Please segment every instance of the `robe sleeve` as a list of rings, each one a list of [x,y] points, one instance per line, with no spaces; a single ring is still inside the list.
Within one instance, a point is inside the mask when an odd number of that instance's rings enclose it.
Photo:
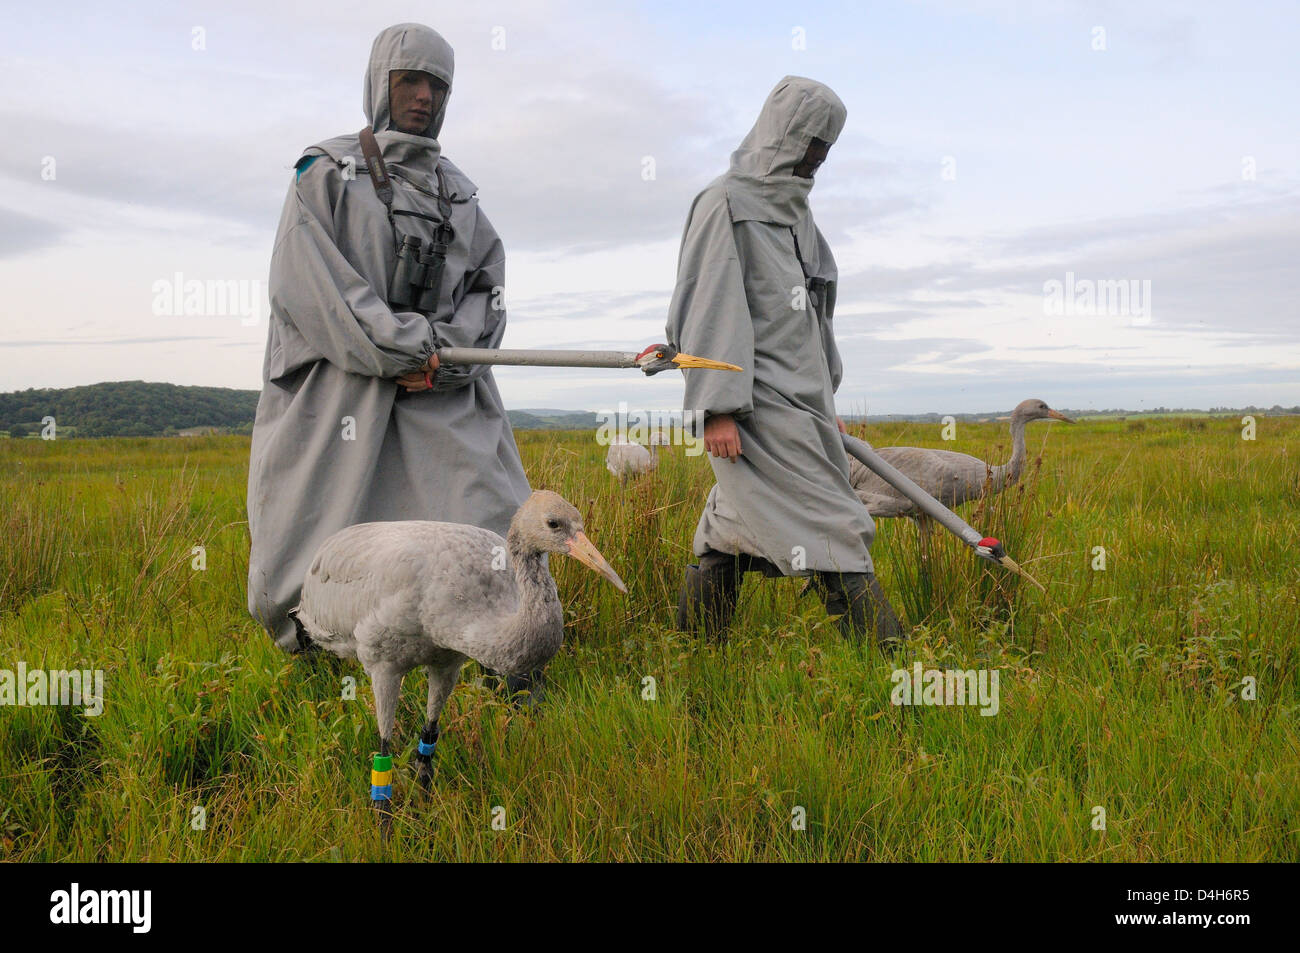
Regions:
[[[457,289],[453,293],[454,311],[448,319],[433,322],[432,327],[437,347],[497,348],[501,345],[507,325],[504,306],[505,254],[503,244],[487,217],[476,205],[474,230],[469,252],[468,266]],[[448,390],[465,386],[491,370],[489,365],[442,365],[434,378],[434,390]]]
[[[734,363],[742,368],[741,373],[704,369],[685,369],[684,409],[696,412],[697,424],[708,416],[727,414],[743,418],[753,412],[754,332],[733,227],[724,192],[706,189],[693,204],[681,246],[676,284],[670,305],[666,332],[670,343],[684,353]]]
[[[419,369],[434,351],[434,340],[427,320],[417,312],[394,312],[338,249],[333,213],[344,184],[335,164],[327,159],[304,167],[287,199],[272,257],[269,286],[272,307],[292,329],[282,337],[293,352],[282,356],[279,363],[284,373],[321,358],[347,372],[374,377],[394,378]]]

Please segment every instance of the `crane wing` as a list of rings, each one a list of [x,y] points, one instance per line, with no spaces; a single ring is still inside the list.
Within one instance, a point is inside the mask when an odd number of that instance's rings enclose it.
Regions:
[[[358,524],[334,534],[320,547],[305,577],[300,609],[301,617],[338,638],[349,638],[361,621],[379,611],[418,618],[432,609],[434,614],[463,619],[470,613],[514,612],[518,601],[516,579],[506,554],[506,541],[491,531],[461,524],[423,521],[395,521]]]

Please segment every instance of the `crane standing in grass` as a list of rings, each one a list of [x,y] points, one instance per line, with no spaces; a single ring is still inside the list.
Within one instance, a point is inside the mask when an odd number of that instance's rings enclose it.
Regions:
[[[658,443],[652,440],[648,450],[645,446],[629,441],[617,441],[610,444],[606,458],[607,469],[625,486],[629,477],[638,477],[656,470],[658,463]]]
[[[910,447],[877,447],[876,452],[890,464],[906,475],[928,493],[949,508],[968,501],[999,493],[1008,485],[1019,481],[1026,460],[1025,427],[1031,420],[1052,419],[1073,423],[1072,419],[1051,408],[1040,399],[1027,399],[1019,404],[1011,413],[1010,430],[1013,441],[1012,457],[1005,465],[992,465],[970,455],[945,450]],[[927,522],[911,500],[855,459],[850,459],[850,478],[855,491],[874,518],[885,518],[907,516],[917,520],[924,536]]]
[[[427,790],[438,733],[438,718],[467,658],[510,676],[540,670],[561,647],[564,615],[544,554],[563,553],[574,557],[626,592],[623,582],[586,536],[579,511],[556,493],[540,490],[533,493],[513,517],[506,540],[489,530],[462,524],[422,521],[400,521],[357,524],[332,535],[318,550],[305,579],[300,603],[292,612],[316,645],[341,657],[358,659],[371,679],[381,743],[372,778],[372,798],[385,817],[392,792],[390,742],[402,680],[414,668],[423,667],[428,674],[427,719],[418,746],[419,782]]]

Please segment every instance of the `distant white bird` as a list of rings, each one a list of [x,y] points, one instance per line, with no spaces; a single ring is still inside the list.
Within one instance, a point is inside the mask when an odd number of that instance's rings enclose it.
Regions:
[[[653,471],[657,468],[658,442],[652,440],[650,448],[632,442],[618,441],[611,443],[608,449],[606,460],[607,469],[625,485],[629,477],[635,478]]]
[[[507,675],[530,673],[546,664],[561,647],[564,616],[544,553],[570,554],[626,592],[623,582],[586,536],[579,511],[555,492],[535,491],[512,518],[506,540],[486,529],[445,522],[403,521],[356,524],[333,535],[322,544],[306,576],[301,599],[294,613],[313,642],[338,656],[358,658],[372,682],[381,743],[372,778],[372,798],[386,818],[391,794],[390,740],[403,676],[420,665],[428,673],[427,719],[418,748],[420,785],[428,789],[440,713],[467,658]]]
[[[910,447],[875,447],[876,452],[887,462],[910,478],[928,493],[949,508],[986,495],[999,493],[1008,485],[1018,481],[1027,457],[1024,431],[1028,422],[1040,419],[1072,420],[1036,398],[1020,402],[1011,415],[1010,430],[1013,440],[1012,456],[1005,465],[991,465],[973,456],[946,450]],[[850,483],[872,516],[878,518],[906,516],[917,518],[924,532],[926,522],[913,502],[857,460],[850,458]]]

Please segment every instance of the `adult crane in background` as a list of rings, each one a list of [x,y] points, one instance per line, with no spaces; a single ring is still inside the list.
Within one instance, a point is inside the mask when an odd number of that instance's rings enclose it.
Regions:
[[[1048,419],[1075,422],[1038,399],[1026,399],[1013,410],[1009,422],[1014,447],[1010,460],[1003,465],[992,465],[970,455],[946,450],[909,447],[876,447],[876,453],[945,506],[951,508],[962,503],[999,493],[1008,485],[1018,481],[1026,461],[1025,427],[1030,421]],[[874,518],[911,517],[917,520],[924,535],[926,520],[913,501],[855,459],[850,458],[850,481],[855,491]]]

